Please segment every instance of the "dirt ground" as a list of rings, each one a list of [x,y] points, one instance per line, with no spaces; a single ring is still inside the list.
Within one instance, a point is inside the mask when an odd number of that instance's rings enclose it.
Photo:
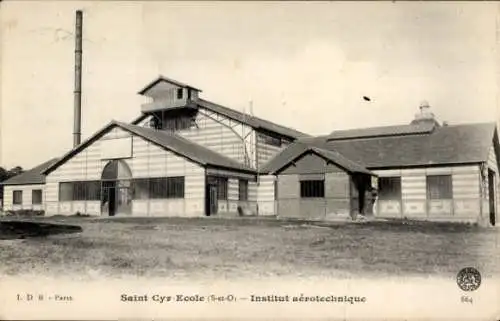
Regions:
[[[36,274],[49,276],[72,275],[83,277],[191,277],[245,278],[252,277],[294,277],[309,276],[343,278],[351,277],[410,276],[454,276],[462,267],[471,266],[478,268],[485,277],[500,275],[499,229],[464,225],[428,223],[398,223],[378,222],[330,224],[266,219],[237,219],[125,218],[103,219],[79,218],[38,218],[29,221],[77,225],[83,229],[80,233],[60,234],[11,240],[0,240],[0,275]]]

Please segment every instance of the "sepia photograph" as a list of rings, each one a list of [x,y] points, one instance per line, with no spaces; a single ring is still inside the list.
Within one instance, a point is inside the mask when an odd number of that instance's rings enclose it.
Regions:
[[[159,319],[408,320],[500,320],[500,2],[297,1],[6,1],[0,3],[0,320],[58,319],[73,320]]]

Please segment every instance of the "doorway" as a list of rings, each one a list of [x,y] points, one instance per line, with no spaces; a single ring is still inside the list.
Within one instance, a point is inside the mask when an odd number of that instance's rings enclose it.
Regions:
[[[213,184],[209,184],[207,185],[206,196],[206,215],[209,216],[216,215],[218,211],[218,202],[217,185]]]
[[[107,163],[103,170],[101,177],[102,186],[101,209],[101,214],[109,216],[124,215],[128,215],[132,213],[132,195],[131,182],[132,176],[129,166],[122,160],[112,160]]]
[[[496,216],[495,203],[496,199],[495,194],[495,172],[490,169],[488,169],[488,180],[489,200],[489,207],[490,221],[491,225],[495,226],[496,222]]]
[[[108,215],[109,216],[115,216],[116,212],[116,181],[103,181],[102,184],[102,213],[104,213]]]

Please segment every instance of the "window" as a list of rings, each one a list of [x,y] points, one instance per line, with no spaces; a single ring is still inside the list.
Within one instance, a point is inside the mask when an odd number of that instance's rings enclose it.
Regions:
[[[101,181],[77,181],[75,182],[63,182],[59,183],[59,201],[75,201],[96,200],[100,200],[101,196]]]
[[[86,199],[85,186],[85,182],[73,182],[73,196],[72,200],[77,201],[83,201]]]
[[[149,197],[149,179],[134,179],[132,184],[133,188],[133,199],[148,199]]]
[[[32,190],[32,204],[42,204],[42,190],[40,189],[36,189],[38,190]]]
[[[149,198],[153,199],[166,198],[167,194],[167,182],[165,178],[151,178],[149,182]]]
[[[69,182],[62,182],[60,183],[59,184],[59,201],[69,201],[73,200],[73,183]]]
[[[101,182],[99,181],[89,181],[84,183],[86,183],[85,191],[86,189],[86,200],[100,200],[101,196]]]
[[[185,178],[182,176],[180,177],[147,178],[134,179],[132,184],[133,190],[133,199],[154,199],[177,198],[184,198],[185,190]]]
[[[185,178],[183,177],[168,177],[167,180],[167,198],[184,198],[185,188]]]
[[[282,143],[282,141],[280,137],[278,137],[261,133],[259,133],[258,136],[262,142],[266,143],[265,144],[274,146],[281,147]]]
[[[378,181],[378,196],[380,200],[401,200],[401,177],[380,177]]]
[[[240,178],[239,183],[239,200],[242,201],[247,201],[248,199],[248,181],[246,180],[241,180]]]
[[[182,99],[183,97],[183,88],[178,88],[177,91],[177,99]]]
[[[228,180],[226,177],[210,176],[208,177],[207,178],[207,182],[208,184],[217,186],[217,199],[222,200],[227,200],[228,198]]]
[[[274,200],[278,200],[278,181],[277,178],[274,182]]]
[[[168,118],[164,119],[163,124],[163,129],[172,131],[188,129],[196,125],[195,120],[193,117],[178,117],[174,118]]]
[[[320,198],[324,197],[324,180],[302,180],[304,181],[300,181],[300,192],[301,198]]]
[[[22,191],[18,190],[14,190],[13,193],[13,204],[16,205],[21,205],[22,203]]]
[[[431,176],[427,176],[427,198],[431,200],[436,199],[452,199],[452,179],[451,175],[433,175]]]

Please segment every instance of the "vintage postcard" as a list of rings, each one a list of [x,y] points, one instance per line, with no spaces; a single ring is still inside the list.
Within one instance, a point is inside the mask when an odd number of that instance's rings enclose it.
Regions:
[[[500,150],[499,129],[500,83],[499,2],[304,2],[44,1],[0,1],[0,214],[0,319],[131,320],[228,320],[253,319],[314,320],[500,320]]]

